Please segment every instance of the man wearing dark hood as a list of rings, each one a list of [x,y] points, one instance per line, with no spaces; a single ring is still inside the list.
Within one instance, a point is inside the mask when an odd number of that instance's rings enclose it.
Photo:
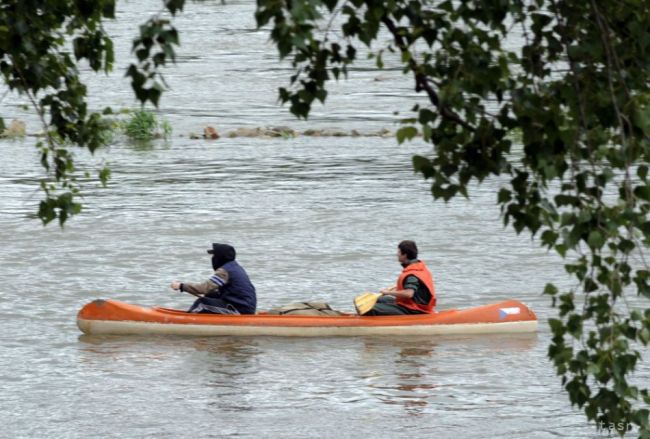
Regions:
[[[234,247],[226,244],[213,243],[211,249],[206,252],[212,255],[212,266],[215,272],[207,281],[200,283],[188,283],[175,281],[170,284],[172,289],[197,295],[203,295],[190,308],[187,312],[200,313],[239,314],[255,314],[256,308],[256,294],[255,289],[246,272],[235,260],[236,254]]]

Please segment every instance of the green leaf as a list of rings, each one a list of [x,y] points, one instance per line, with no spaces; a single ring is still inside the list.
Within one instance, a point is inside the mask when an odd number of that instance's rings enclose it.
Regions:
[[[110,179],[111,172],[109,168],[108,167],[104,167],[99,173],[99,178],[102,184],[102,186],[106,187],[109,179]]]
[[[642,185],[644,186],[638,186],[634,188],[634,195],[638,198],[645,201],[650,201],[650,186],[646,185]]]
[[[175,15],[177,11],[182,11],[184,4],[184,0],[165,0],[165,5],[172,15]]]
[[[562,336],[566,331],[566,330],[561,320],[552,318],[548,320],[552,333],[556,336]]]
[[[586,293],[588,293],[596,291],[599,289],[598,283],[593,280],[594,279],[589,278],[585,278],[584,283],[584,289]]]
[[[640,108],[636,111],[634,115],[634,120],[638,127],[643,131],[646,136],[650,136],[650,105],[645,104],[642,108]]]
[[[602,248],[605,242],[605,240],[601,232],[597,230],[593,230],[589,233],[588,237],[587,242],[589,246],[592,250],[598,250]]]
[[[511,191],[505,188],[501,188],[498,193],[497,199],[497,203],[502,204],[504,204],[511,201],[512,197],[511,195]]]
[[[435,175],[434,169],[431,160],[423,156],[415,155],[412,159],[413,165],[415,172],[422,173],[426,180],[428,178],[433,178]]]
[[[420,109],[419,111],[418,118],[419,122],[423,125],[429,124],[435,122],[437,118],[437,114],[428,109]]]
[[[545,285],[545,286],[543,294],[548,295],[554,296],[555,295],[559,292],[556,286],[552,284],[549,283]]]
[[[595,376],[600,374],[601,372],[601,367],[596,363],[590,363],[587,368],[587,373],[588,373]]]
[[[550,248],[552,248],[555,244],[559,236],[557,233],[551,230],[547,230],[542,233],[541,238],[542,244]]]
[[[650,329],[648,328],[643,328],[639,331],[638,336],[639,340],[645,345],[648,345],[650,342]]]
[[[581,316],[576,314],[572,314],[569,318],[566,326],[567,330],[574,338],[579,340],[582,335],[582,331],[583,325]]]
[[[414,138],[416,136],[418,132],[416,128],[412,126],[407,126],[399,129],[396,133],[397,140],[399,144],[401,144],[406,140],[410,140]]]

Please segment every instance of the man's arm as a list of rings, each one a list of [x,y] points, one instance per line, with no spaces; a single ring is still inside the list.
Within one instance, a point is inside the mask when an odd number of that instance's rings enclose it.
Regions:
[[[413,297],[415,293],[415,290],[411,288],[406,288],[402,290],[398,290],[395,286],[390,288],[382,289],[379,291],[382,295],[386,295],[393,296],[397,298],[404,298],[409,299]]]
[[[408,275],[404,282],[404,289],[400,290],[397,290],[396,286],[386,289],[379,290],[382,295],[390,295],[396,297],[396,298],[413,299],[415,300],[416,293],[420,288],[421,282],[417,277],[413,275]]]
[[[205,295],[216,292],[224,285],[228,282],[229,276],[226,270],[222,268],[218,268],[208,280],[200,283],[183,283],[176,281],[172,282],[171,289],[187,292],[196,295]]]

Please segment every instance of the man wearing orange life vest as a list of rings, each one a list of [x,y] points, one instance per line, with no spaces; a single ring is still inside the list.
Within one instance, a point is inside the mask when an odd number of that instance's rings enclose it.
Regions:
[[[398,261],[404,267],[394,287],[380,290],[381,296],[375,305],[366,315],[390,315],[413,314],[432,313],[436,302],[434,282],[431,273],[423,262],[417,259],[418,250],[414,241],[405,240],[399,243],[397,253]]]

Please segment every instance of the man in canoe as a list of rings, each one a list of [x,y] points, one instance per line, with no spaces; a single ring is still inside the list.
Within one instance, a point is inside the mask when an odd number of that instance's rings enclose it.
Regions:
[[[215,272],[207,281],[200,283],[191,283],[174,281],[170,284],[172,289],[204,297],[199,297],[187,312],[198,313],[237,314],[255,314],[256,308],[256,291],[245,270],[235,261],[236,253],[234,247],[226,244],[213,243],[211,249],[206,252],[212,255],[212,266]]]
[[[432,313],[436,303],[435,288],[432,276],[429,270],[423,262],[417,259],[418,251],[415,241],[406,240],[399,243],[397,251],[397,258],[403,269],[398,278],[396,286],[380,290],[381,295],[371,310],[363,315],[398,315]]]

